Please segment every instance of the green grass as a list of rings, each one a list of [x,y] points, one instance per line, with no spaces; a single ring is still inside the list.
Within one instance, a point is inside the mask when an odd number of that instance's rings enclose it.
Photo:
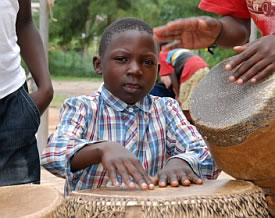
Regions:
[[[60,109],[63,103],[64,103],[65,99],[69,98],[69,96],[65,95],[58,94],[54,94],[54,96],[52,102],[50,104],[51,107],[54,107],[59,109],[59,107]]]
[[[57,81],[92,81],[99,82],[103,81],[103,80],[101,76],[95,77],[81,77],[65,76],[59,76],[51,75],[51,79]]]

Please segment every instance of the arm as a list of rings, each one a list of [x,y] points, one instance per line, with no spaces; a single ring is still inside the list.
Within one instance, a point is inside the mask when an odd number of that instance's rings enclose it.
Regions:
[[[34,24],[32,19],[31,4],[31,0],[18,0],[20,7],[17,17],[16,27],[17,31],[18,43],[21,49],[21,54],[33,77],[36,84],[37,84],[38,90],[31,95],[38,107],[41,113],[42,114],[48,106],[52,99],[53,95],[53,90],[50,78],[50,76],[46,59],[45,52],[41,38]]]
[[[244,44],[248,40],[250,33],[250,19],[240,19],[229,16],[222,17],[218,20],[214,18],[206,16],[200,16],[202,17],[197,17],[181,19],[176,20],[171,22],[166,25],[159,27],[154,28],[154,36],[157,41],[163,41],[176,40],[171,43],[164,46],[163,47],[164,50],[170,50],[176,48],[198,49],[202,48],[206,48],[215,43],[220,46],[226,48],[231,48],[234,46]]]
[[[192,182],[200,185],[202,182],[201,178],[214,179],[219,175],[220,171],[217,167],[204,141],[201,136],[197,131],[195,127],[189,124],[176,101],[172,100],[166,104],[165,116],[167,117],[167,148],[167,155],[170,156],[166,165],[158,174],[158,179],[154,178],[154,182],[158,181],[160,186],[166,186],[168,182],[173,186],[178,186],[179,182],[183,185],[188,185]]]
[[[119,187],[120,185],[117,178],[117,174],[121,176],[123,181],[127,186],[129,188],[136,188],[135,184],[130,179],[131,176],[141,189],[153,189],[154,187],[150,179],[144,170],[139,161],[133,154],[120,144],[116,142],[108,142],[106,141],[93,144],[89,144],[84,147],[77,152],[70,160],[72,172],[79,170],[84,169],[92,165],[102,163],[103,166],[107,171],[112,182],[115,187]]]

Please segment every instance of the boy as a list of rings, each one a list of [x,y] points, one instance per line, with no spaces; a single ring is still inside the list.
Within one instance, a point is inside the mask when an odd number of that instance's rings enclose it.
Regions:
[[[156,80],[158,69],[158,47],[153,38],[152,28],[142,21],[134,18],[124,18],[113,23],[104,31],[99,47],[99,57],[94,57],[93,61],[96,72],[103,75],[104,83],[100,90],[93,96],[86,96],[76,97],[66,100],[61,111],[61,121],[56,130],[50,137],[42,156],[42,163],[44,167],[54,174],[66,178],[65,195],[74,190],[95,188],[113,184],[116,188],[123,182],[128,188],[136,188],[135,183],[142,189],[154,189],[154,184],[164,187],[168,184],[175,186],[181,184],[187,186],[191,183],[202,184],[201,178],[215,179],[219,173],[202,138],[194,127],[189,124],[176,101],[170,98],[164,98],[148,95]]]
[[[40,121],[40,116],[48,106],[53,96],[53,90],[42,41],[32,19],[31,0],[12,0],[4,1],[0,0],[0,5],[0,99],[0,186],[30,183],[40,183],[40,163],[35,134],[36,134]],[[20,52],[37,85],[38,90],[29,95],[27,91],[25,72],[21,65]]]

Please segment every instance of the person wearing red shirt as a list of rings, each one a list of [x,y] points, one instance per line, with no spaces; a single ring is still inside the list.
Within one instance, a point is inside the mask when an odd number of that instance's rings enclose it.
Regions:
[[[203,10],[215,13],[220,14],[221,18],[217,19],[207,16],[179,19],[171,22],[166,25],[154,28],[154,37],[158,42],[173,40],[175,41],[162,48],[166,50],[177,48],[197,49],[206,48],[215,45],[225,48],[233,48],[239,54],[226,64],[225,69],[230,70],[237,68],[236,72],[229,77],[229,81],[242,85],[248,81],[255,83],[263,79],[272,74],[275,70],[275,20],[273,16],[275,13],[275,6],[273,1],[261,0],[254,1],[252,0],[233,0],[229,1],[221,0],[201,0],[199,7]],[[250,27],[251,17],[254,21],[262,34],[262,37],[248,44],[250,34]]]
[[[189,112],[189,104],[193,90],[199,82],[209,71],[208,65],[202,58],[191,51],[186,49],[174,49],[170,51],[160,51],[159,57],[159,61],[160,67],[159,74],[161,82],[164,84],[165,88],[169,90],[173,90],[175,97],[173,98],[177,99],[185,115],[190,122],[192,122]],[[168,92],[164,88],[160,90],[158,84],[154,88],[152,94],[154,95],[155,88],[160,92],[163,90],[160,96],[165,96],[165,92]],[[171,97],[170,95],[165,97]]]

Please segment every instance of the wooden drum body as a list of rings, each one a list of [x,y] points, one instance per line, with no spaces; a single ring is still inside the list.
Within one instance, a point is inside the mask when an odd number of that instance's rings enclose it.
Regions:
[[[190,114],[198,130],[207,142],[211,152],[218,166],[228,174],[238,179],[247,180],[251,181],[264,189],[275,190],[275,91],[275,74],[263,81],[253,85],[249,82],[243,86],[239,86],[233,83],[228,82],[228,78],[231,73],[224,70],[225,65],[229,59],[215,66],[200,82],[193,92],[190,108]]]
[[[8,186],[0,187],[0,217],[3,218],[47,218],[56,217],[55,214],[56,210],[62,203],[64,199],[62,195],[56,190],[47,186],[37,185],[16,185],[14,186]]]
[[[207,142],[215,160],[219,167],[228,174],[238,179],[249,180],[262,187],[275,187],[275,89],[275,74],[264,81],[257,84],[253,84],[249,83],[243,86],[239,86],[228,82],[228,78],[231,73],[224,70],[224,67],[228,60],[226,60],[214,67],[201,81],[194,91],[191,102],[190,110],[192,118],[199,131]]]
[[[59,217],[73,217],[77,218],[88,217],[95,217],[99,218],[112,217],[138,218],[147,217],[162,218],[201,217],[205,217],[209,218],[214,217],[267,217],[269,216],[263,190],[249,182],[234,180],[217,180],[215,181],[205,181],[203,185],[195,185],[193,184],[189,187],[182,186],[175,188],[172,187],[162,188],[155,187],[154,190],[143,191],[137,189],[131,190],[124,188],[100,188],[92,190],[85,190],[77,192],[73,192],[65,199],[63,208],[60,210]]]

